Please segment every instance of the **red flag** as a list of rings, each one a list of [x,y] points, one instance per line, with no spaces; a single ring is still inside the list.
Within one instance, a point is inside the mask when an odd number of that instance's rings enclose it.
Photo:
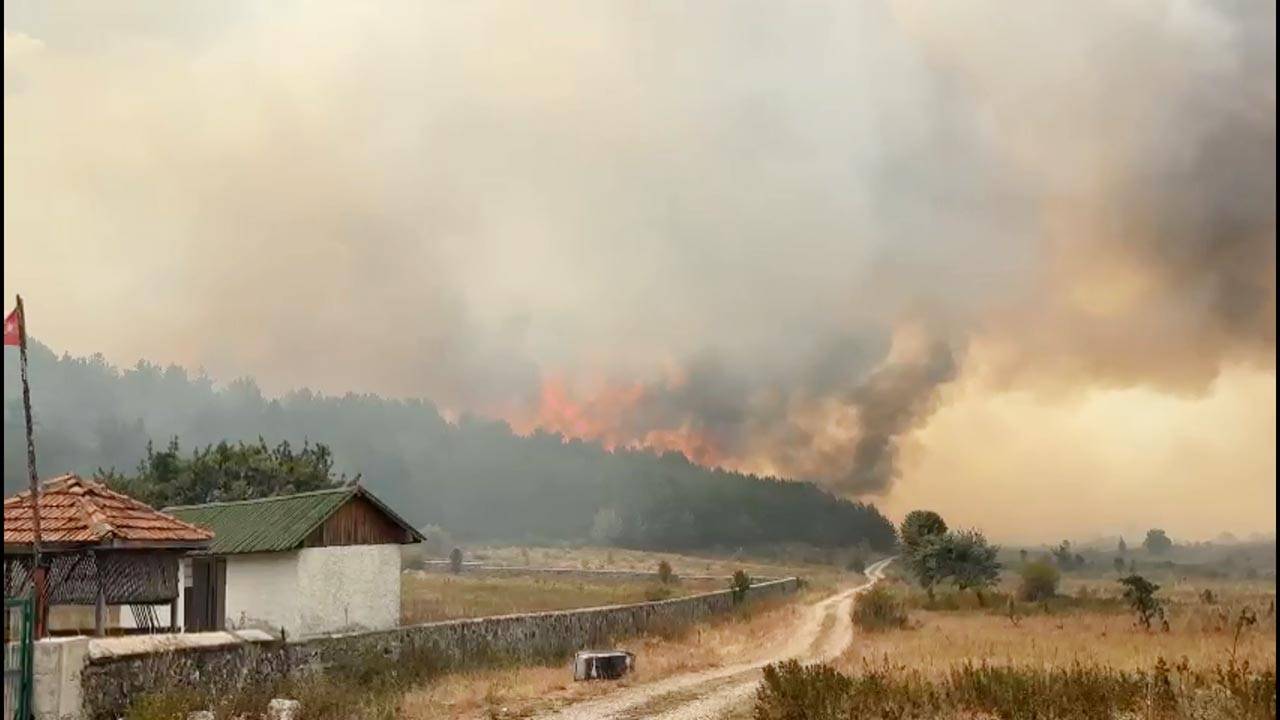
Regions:
[[[21,328],[20,330],[21,317],[17,308],[4,319],[3,340],[3,345],[7,346],[11,345],[16,346],[21,346]]]

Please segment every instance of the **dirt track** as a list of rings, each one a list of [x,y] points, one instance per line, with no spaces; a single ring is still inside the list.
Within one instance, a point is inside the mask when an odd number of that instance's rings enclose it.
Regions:
[[[660,720],[698,720],[716,718],[749,701],[760,678],[760,669],[770,663],[795,658],[810,661],[828,660],[842,653],[852,642],[851,609],[855,596],[882,578],[884,569],[891,559],[886,559],[869,566],[866,573],[869,582],[828,597],[812,605],[797,626],[790,642],[771,657],[755,662],[725,666],[701,672],[682,674],[651,683],[624,689],[604,697],[578,703],[549,714],[538,716],[542,720],[635,720],[641,718],[654,718]]]

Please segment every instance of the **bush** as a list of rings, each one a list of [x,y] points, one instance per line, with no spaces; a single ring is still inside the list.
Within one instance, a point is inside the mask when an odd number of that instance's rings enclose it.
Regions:
[[[1152,621],[1159,617],[1165,630],[1169,629],[1162,602],[1154,595],[1161,587],[1150,582],[1140,575],[1132,575],[1120,580],[1125,589],[1124,597],[1136,614],[1138,624],[1147,629],[1151,629]]]
[[[731,583],[731,589],[733,593],[733,599],[735,603],[741,602],[745,597],[752,583],[751,579],[748,574],[741,570],[736,570],[733,575]]]
[[[860,629],[871,632],[885,630],[906,628],[908,624],[908,616],[902,602],[885,585],[877,584],[859,595],[856,599],[852,613],[853,623]]]
[[[660,582],[664,584],[670,584],[674,578],[671,566],[667,561],[663,560],[657,564],[657,575]]]
[[[659,601],[668,599],[674,596],[674,589],[664,585],[660,585],[647,588],[644,594],[646,601]]]
[[[1018,592],[1019,599],[1029,602],[1038,602],[1050,599],[1056,595],[1061,576],[1059,571],[1053,564],[1042,561],[1035,561],[1025,564],[1020,570],[1021,582]]]
[[[861,556],[857,556],[848,561],[846,569],[853,572],[861,574],[865,572],[866,566],[865,560]]]
[[[459,573],[462,571],[463,563],[463,555],[460,548],[455,547],[450,553],[449,557],[451,573]]]

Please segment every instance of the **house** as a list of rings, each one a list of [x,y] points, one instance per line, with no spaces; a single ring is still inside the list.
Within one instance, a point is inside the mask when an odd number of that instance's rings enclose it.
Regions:
[[[189,552],[206,550],[214,537],[211,532],[154,509],[144,503],[77,475],[66,475],[42,483],[39,498],[40,548],[47,573],[48,632],[59,634],[155,631],[171,629],[180,592],[177,581],[180,558]],[[3,500],[5,597],[27,597],[32,591],[32,547],[35,536],[35,505],[29,490]]]
[[[400,624],[400,545],[423,541],[422,535],[371,493],[359,485],[278,497],[165,508],[178,519],[213,530],[214,539],[207,549],[182,561],[181,623],[187,631],[254,628],[295,637],[361,629],[387,629]]]

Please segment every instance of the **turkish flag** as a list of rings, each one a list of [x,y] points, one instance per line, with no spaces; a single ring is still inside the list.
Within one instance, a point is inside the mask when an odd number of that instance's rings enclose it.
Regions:
[[[3,333],[3,345],[7,346],[11,345],[16,346],[21,346],[21,327],[20,329],[21,317],[17,308],[5,317]]]

